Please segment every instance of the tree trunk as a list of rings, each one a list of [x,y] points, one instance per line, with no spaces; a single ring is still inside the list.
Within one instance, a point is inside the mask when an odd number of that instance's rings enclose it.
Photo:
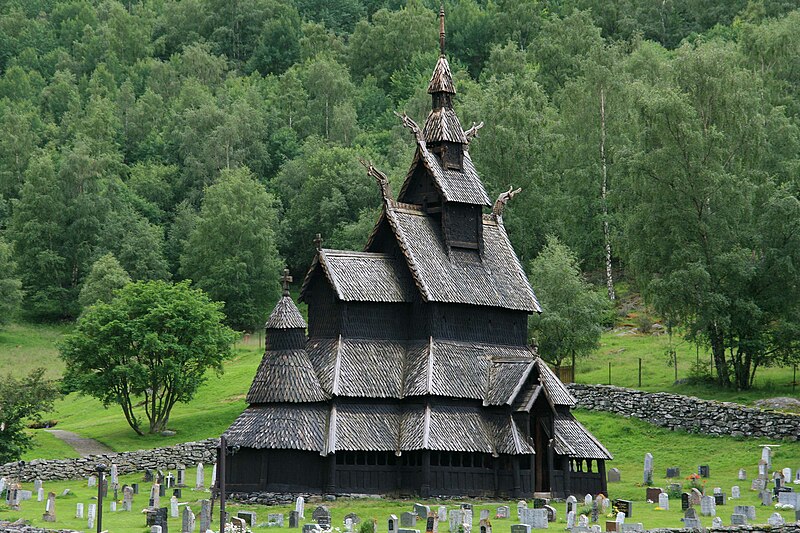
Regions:
[[[730,376],[730,372],[727,364],[724,345],[724,337],[715,325],[711,325],[708,333],[712,351],[713,360],[717,370],[717,382],[722,387],[727,387],[731,385]]]
[[[615,293],[612,270],[612,255],[609,224],[608,219],[607,192],[608,188],[607,173],[607,163],[605,149],[605,138],[606,134],[605,121],[605,101],[604,90],[600,89],[600,109],[601,125],[600,152],[602,175],[601,193],[603,222],[604,245],[606,273],[606,280],[608,296],[611,301],[615,301]]]

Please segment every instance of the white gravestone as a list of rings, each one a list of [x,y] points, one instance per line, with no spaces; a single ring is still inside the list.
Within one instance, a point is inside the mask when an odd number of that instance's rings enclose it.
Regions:
[[[645,454],[644,463],[643,481],[646,486],[652,485],[653,469],[653,455],[649,452]]]
[[[304,519],[304,498],[301,496],[296,499],[295,506],[295,510],[298,514],[298,516],[302,519]]]
[[[197,467],[196,476],[196,484],[195,488],[201,490],[205,489],[204,474],[204,467],[202,463],[198,463]]]
[[[669,510],[669,497],[667,493],[660,493],[659,496],[659,500],[658,505],[661,509],[668,510]]]
[[[738,486],[732,486],[731,491],[731,499],[739,499],[740,497],[740,487]]]
[[[82,503],[77,503],[76,506],[76,511],[75,518],[82,519],[84,518],[84,504]]]

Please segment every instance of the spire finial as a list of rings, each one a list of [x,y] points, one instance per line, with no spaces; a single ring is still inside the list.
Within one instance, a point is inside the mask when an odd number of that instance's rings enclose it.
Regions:
[[[288,268],[284,268],[282,279],[283,291],[283,296],[290,296],[289,285],[293,280],[293,279]]]
[[[439,14],[440,22],[440,55],[443,56],[445,55],[445,13],[443,4],[440,4],[440,10]]]
[[[323,242],[324,242],[320,233],[317,233],[313,242],[314,242],[315,246],[317,250],[321,250]]]

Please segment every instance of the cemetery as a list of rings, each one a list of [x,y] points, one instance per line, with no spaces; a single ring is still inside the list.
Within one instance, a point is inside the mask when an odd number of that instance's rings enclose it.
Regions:
[[[581,533],[697,530],[800,533],[800,417],[682,396],[597,385],[565,385],[528,337],[528,318],[543,311],[502,221],[507,206],[520,191],[511,187],[491,203],[468,149],[483,123],[464,130],[453,108],[456,88],[445,48],[444,7],[439,13],[439,56],[427,87],[430,109],[422,127],[404,113],[397,116],[414,139],[414,156],[398,196],[393,196],[388,177],[366,160],[361,162],[381,193],[381,212],[362,252],[325,248],[318,233],[313,258],[295,298],[289,269],[283,270],[283,292],[265,324],[264,349],[257,370],[231,380],[235,392],[224,432],[210,434],[197,419],[198,440],[154,448],[63,459],[15,461],[0,466],[0,532],[51,532],[247,533],[530,533],[544,529]]]

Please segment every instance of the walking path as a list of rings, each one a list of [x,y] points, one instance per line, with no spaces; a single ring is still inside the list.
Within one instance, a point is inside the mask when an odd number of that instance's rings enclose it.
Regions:
[[[84,457],[89,455],[98,454],[115,453],[110,448],[99,442],[93,439],[82,437],[72,432],[63,430],[46,430],[57,438],[63,441],[72,447],[79,454]]]

